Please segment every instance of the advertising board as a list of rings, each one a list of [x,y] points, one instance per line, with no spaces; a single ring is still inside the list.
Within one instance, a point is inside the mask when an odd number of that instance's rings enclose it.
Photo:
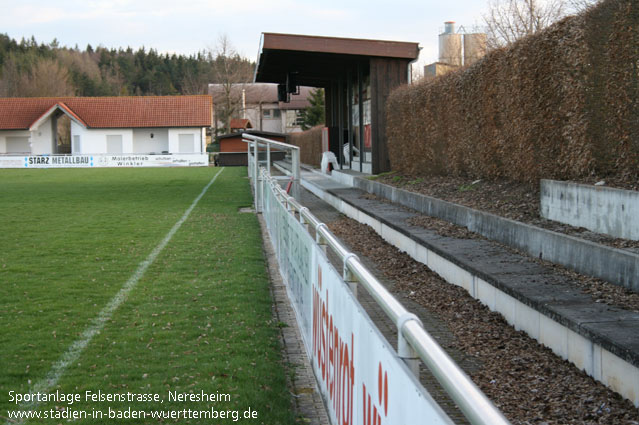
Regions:
[[[94,155],[42,155],[0,156],[0,168],[76,168],[109,167],[161,167],[184,166],[208,166],[208,154],[178,154],[156,155],[132,154],[96,154]]]
[[[264,195],[263,214],[277,254],[281,273],[287,286],[288,294],[294,308],[307,352],[309,358],[332,423],[342,425],[363,425],[448,424],[452,422],[418,381],[377,328],[328,259],[323,251],[299,221],[276,197],[266,181],[262,191]]]

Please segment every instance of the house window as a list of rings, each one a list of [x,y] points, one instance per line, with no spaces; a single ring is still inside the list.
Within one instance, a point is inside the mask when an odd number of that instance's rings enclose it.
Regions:
[[[195,153],[194,144],[194,134],[178,134],[179,148],[179,153]]]
[[[123,153],[123,146],[122,135],[106,135],[107,149],[107,154],[119,154]]]
[[[263,112],[263,118],[268,119],[279,119],[281,116],[281,111],[278,109],[264,109]]]
[[[77,154],[78,154],[81,152],[80,137],[79,135],[74,135],[73,138],[73,144],[72,149],[73,147],[72,153]]]

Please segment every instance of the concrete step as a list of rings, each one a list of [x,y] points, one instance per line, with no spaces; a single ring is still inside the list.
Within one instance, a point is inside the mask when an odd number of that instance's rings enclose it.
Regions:
[[[367,192],[346,185],[319,173],[304,171],[302,175],[302,186],[347,216],[370,226],[387,241],[426,265],[450,283],[461,286],[493,311],[499,312],[512,326],[525,332],[596,379],[639,406],[639,313],[628,311],[594,302],[590,296],[584,294],[564,276],[559,274],[551,268],[535,262],[529,256],[516,254],[499,244],[486,239],[459,239],[442,236],[433,231],[407,224],[406,220],[417,215],[400,205],[366,197]]]

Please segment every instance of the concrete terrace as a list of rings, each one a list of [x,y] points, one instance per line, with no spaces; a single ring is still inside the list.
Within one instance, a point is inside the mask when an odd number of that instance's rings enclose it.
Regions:
[[[420,214],[396,203],[366,196],[369,192],[353,186],[358,177],[353,173],[334,172],[334,176],[330,177],[314,171],[302,171],[302,186],[343,214],[358,221],[369,225],[387,241],[426,265],[450,283],[460,286],[492,310],[498,312],[514,327],[525,332],[596,379],[639,406],[639,313],[598,303],[571,283],[569,278],[523,254],[518,254],[496,242],[484,239],[458,239],[439,235],[434,231],[408,224],[407,220]],[[277,165],[285,171],[288,165],[281,162]]]

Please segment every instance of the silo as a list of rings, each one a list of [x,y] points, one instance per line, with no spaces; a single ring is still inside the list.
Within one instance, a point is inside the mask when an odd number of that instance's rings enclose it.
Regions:
[[[445,32],[439,35],[439,62],[455,66],[462,66],[462,38],[461,34],[455,34],[455,22],[450,21],[445,23]]]
[[[465,34],[463,38],[464,52],[464,65],[469,65],[475,62],[485,55],[486,51],[487,41],[487,37],[485,33],[474,33],[470,34]]]

